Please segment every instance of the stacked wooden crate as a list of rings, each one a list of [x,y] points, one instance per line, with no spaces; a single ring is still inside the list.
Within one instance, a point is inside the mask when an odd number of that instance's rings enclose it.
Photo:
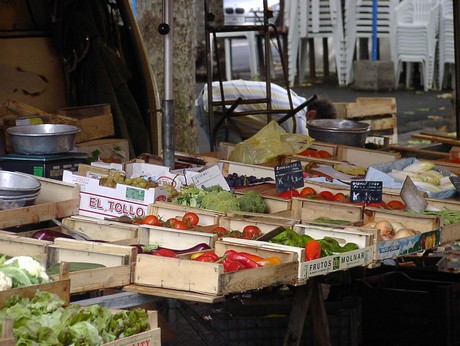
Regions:
[[[370,126],[370,131],[366,142],[381,145],[398,143],[397,118],[397,108],[395,98],[366,98],[358,97],[355,102],[347,103],[335,103],[338,118],[343,118],[368,123]]]

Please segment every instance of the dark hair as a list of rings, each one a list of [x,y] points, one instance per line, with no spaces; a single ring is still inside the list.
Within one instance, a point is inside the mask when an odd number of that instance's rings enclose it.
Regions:
[[[336,109],[334,105],[330,99],[326,96],[318,96],[318,98],[310,103],[308,106],[307,111],[314,110],[315,110],[317,115],[316,118],[319,119],[334,119],[337,117],[336,113]]]

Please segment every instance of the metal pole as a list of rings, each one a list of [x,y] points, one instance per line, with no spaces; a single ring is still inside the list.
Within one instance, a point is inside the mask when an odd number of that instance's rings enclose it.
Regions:
[[[455,58],[455,97],[454,110],[456,117],[456,138],[460,140],[460,65],[459,67],[460,61],[460,21],[460,2],[453,0],[454,34]]]
[[[173,49],[172,10],[173,0],[164,0],[163,7],[164,23],[160,24],[159,29],[160,34],[164,35],[164,98],[163,103],[162,126],[163,156],[163,164],[168,167],[174,169],[174,116],[173,93]]]
[[[371,58],[372,56],[372,61],[377,61],[378,49],[377,50],[378,45],[377,34],[377,28],[378,8],[378,0],[373,0],[372,15],[372,51]]]

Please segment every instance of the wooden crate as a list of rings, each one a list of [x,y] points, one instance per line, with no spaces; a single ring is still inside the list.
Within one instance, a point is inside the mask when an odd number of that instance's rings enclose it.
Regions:
[[[107,242],[122,245],[127,245],[137,243],[139,236],[139,225],[92,218],[81,216],[73,216],[62,219],[62,221],[65,225],[84,233],[95,240],[103,240]]]
[[[143,345],[148,346],[161,346],[161,331],[158,325],[158,311],[148,311],[150,329],[144,332],[140,333],[127,337],[107,343],[103,344],[103,346],[127,346],[125,345],[135,346],[133,345],[139,346]]]
[[[147,331],[106,343],[101,346],[115,346],[136,345],[157,346],[161,346],[161,331],[158,325],[158,311],[148,311],[149,324],[150,328]],[[4,320],[3,323],[3,328],[4,330],[0,339],[0,346],[14,346],[16,343],[13,334],[13,320]]]
[[[373,257],[376,232],[371,230],[365,231],[358,227],[349,226],[345,228],[339,227],[299,224],[296,224],[291,228],[297,233],[301,235],[308,235],[313,238],[319,240],[327,236],[336,239],[342,247],[346,242],[352,242],[357,244],[359,249],[344,253],[340,253],[310,261],[305,261],[305,250],[297,247],[290,246],[261,241],[247,241],[251,243],[257,242],[260,248],[287,249],[292,249],[292,251],[300,251],[298,257],[297,285],[305,284],[309,277],[327,274],[331,272],[369,264],[373,261]]]
[[[200,208],[195,208],[187,206],[171,203],[161,201],[157,201],[154,203],[149,205],[147,213],[149,215],[154,215],[158,216],[161,220],[166,221],[170,218],[181,218],[188,212],[193,212],[197,214],[199,218],[199,226],[206,226],[218,224],[219,218],[224,214],[222,213],[213,211]]]
[[[300,222],[299,221],[291,218],[277,217],[264,217],[259,214],[234,214],[236,215],[222,217],[219,221],[219,226],[226,228],[228,230],[237,230],[242,231],[245,226],[252,225],[259,227],[262,233],[265,234],[279,227],[291,227],[295,224]]]
[[[128,140],[124,139],[112,138],[105,138],[103,139],[98,139],[80,143],[77,143],[74,148],[74,152],[75,151],[88,154],[91,157],[95,157],[96,152],[100,153],[99,154],[98,159],[105,162],[115,162],[122,163],[130,161],[129,152],[129,144]]]
[[[391,223],[395,222],[399,223],[405,227],[421,233],[413,236],[385,241],[378,241],[376,249],[376,260],[382,260],[387,258],[391,258],[402,255],[426,250],[425,243],[425,239],[432,236],[435,240],[432,242],[432,246],[436,246],[440,244],[441,238],[441,222],[440,218],[434,215],[428,215],[416,214],[403,211],[389,210],[378,208],[373,208],[365,207],[364,214],[363,225],[386,220]]]
[[[274,181],[275,177],[274,168],[269,166],[265,166],[249,164],[235,162],[222,160],[222,173],[224,177],[231,173],[236,173],[239,175],[244,175],[249,176],[253,175],[259,178],[272,178]]]
[[[63,108],[58,109],[57,114],[62,116],[61,118],[63,123],[67,123],[78,127],[82,130],[76,137],[76,143],[80,143],[102,138],[114,136],[115,134],[113,119],[109,104],[102,104],[98,105],[94,105],[77,107]]]
[[[173,258],[139,254],[137,260],[135,267],[134,286],[138,286],[177,290],[185,292],[193,292],[203,294],[210,297],[223,296],[233,293],[238,293],[283,284],[291,284],[297,281],[298,252],[274,249],[264,249],[252,246],[252,242],[246,240],[236,239],[227,243],[226,238],[216,243],[215,253],[222,256],[227,249],[234,249],[238,251],[244,251],[264,257],[277,256],[282,260],[282,264],[224,273],[223,265],[219,263],[205,262],[190,260],[188,256]],[[129,290],[134,290],[131,284]],[[145,288],[144,293],[149,292]]]
[[[69,276],[71,280],[71,293],[78,293],[113,287],[122,287],[132,282],[132,271],[135,259],[135,255],[136,251],[134,247],[87,241],[82,241],[60,238],[56,238],[53,244],[47,246],[47,268],[56,263],[67,262],[78,262],[99,264],[105,266],[100,268],[70,272]]]
[[[162,247],[178,250],[189,249],[199,244],[204,243],[208,245],[213,249],[218,236],[208,232],[188,230],[179,230],[171,228],[156,226],[144,225],[140,225],[137,243],[145,245],[150,245],[157,244]]]
[[[368,135],[367,143],[383,144],[385,136],[389,142],[388,144],[397,144],[398,140],[397,124],[397,120],[396,116],[397,112],[396,102],[396,98],[366,98],[358,97],[355,102],[347,103],[335,103],[338,118],[344,118],[367,123],[370,125],[370,131]]]
[[[0,231],[0,254],[13,257],[19,254],[32,257],[42,264],[42,265],[46,266],[47,256],[47,246],[52,244],[53,242],[42,240],[35,239],[15,234],[11,232]]]
[[[318,218],[325,218],[339,220],[349,221],[351,224],[359,222],[363,220],[363,206],[359,204],[346,203],[342,202],[332,202],[328,201],[294,197],[292,200],[292,214],[295,219],[310,222]]]
[[[20,287],[7,290],[3,291],[0,291],[0,308],[4,305],[5,301],[11,297],[17,295],[27,298],[31,298],[35,295],[37,291],[45,291],[56,294],[58,296],[65,302],[68,303],[70,302],[70,279],[57,279],[51,282],[33,285],[24,287]]]
[[[367,167],[374,164],[378,164],[397,160],[401,158],[401,154],[397,152],[389,152],[355,147],[339,145],[336,146],[336,155],[330,158],[317,158],[307,157],[300,155],[296,155],[286,156],[284,159],[286,163],[297,161],[301,162],[302,168],[312,162],[319,164],[333,165],[342,162],[346,162],[358,166]]]
[[[5,228],[37,223],[55,218],[61,218],[78,214],[79,204],[79,189],[78,185],[66,183],[51,179],[40,177],[35,177],[41,182],[41,190],[35,204],[31,206],[0,211],[0,228]]]

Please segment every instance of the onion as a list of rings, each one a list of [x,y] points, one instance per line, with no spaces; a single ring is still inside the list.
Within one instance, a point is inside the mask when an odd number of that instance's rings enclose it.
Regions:
[[[374,225],[375,228],[379,229],[380,236],[382,239],[383,240],[388,240],[393,239],[394,234],[394,230],[393,226],[389,221],[385,220],[381,220]]]
[[[398,239],[407,237],[415,235],[416,233],[414,230],[405,228],[401,228],[403,229],[398,230],[395,234],[393,238],[394,239]]]

